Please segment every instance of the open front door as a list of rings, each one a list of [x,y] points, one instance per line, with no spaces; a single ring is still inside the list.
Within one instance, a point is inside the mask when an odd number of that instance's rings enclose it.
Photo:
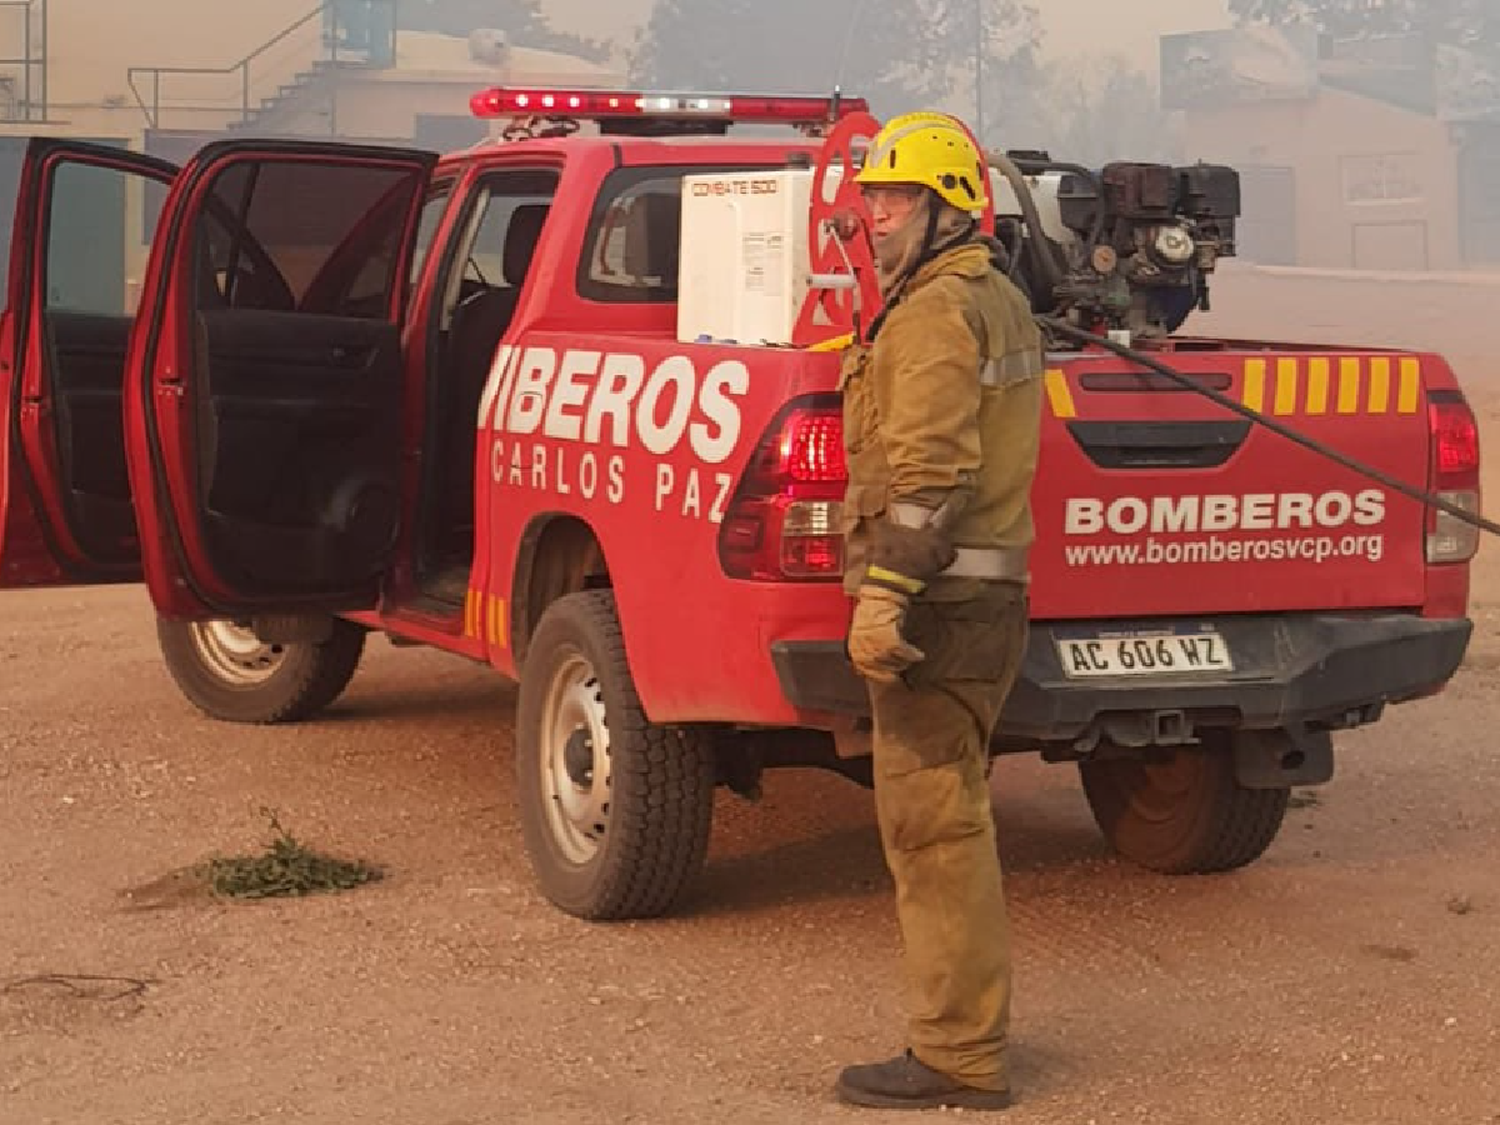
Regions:
[[[119,149],[39,138],[29,145],[18,190],[8,280],[8,304],[0,337],[0,587],[37,587],[138,581],[141,576],[140,550],[127,470],[122,411],[122,392],[132,318],[134,266],[144,263],[152,199],[145,190],[147,183],[171,184],[177,170],[173,165]]]
[[[255,614],[352,610],[375,607],[404,516],[402,410],[408,382],[400,335],[406,285],[425,189],[437,158],[435,154],[339,144],[284,141],[232,141],[207,147],[184,168],[170,197],[148,274],[127,376],[126,415],[132,481],[138,498],[146,578],[159,612],[171,618],[245,617]]]

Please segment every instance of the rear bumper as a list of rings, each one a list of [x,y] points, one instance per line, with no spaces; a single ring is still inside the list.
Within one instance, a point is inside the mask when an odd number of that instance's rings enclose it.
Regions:
[[[1126,678],[1103,681],[1076,681],[1064,675],[1050,626],[1034,624],[1020,677],[1004,712],[997,737],[1032,742],[1075,742],[1114,716],[1178,712],[1199,726],[1271,729],[1299,723],[1322,729],[1341,729],[1375,720],[1384,706],[1426,696],[1442,689],[1461,666],[1473,630],[1469,619],[1430,620],[1403,614],[1380,616],[1307,616],[1202,618],[1217,627],[1234,654],[1238,672],[1214,679]],[[841,642],[788,642],[773,644],[771,655],[785,695],[797,708],[848,715],[868,715],[866,688],[848,663]]]

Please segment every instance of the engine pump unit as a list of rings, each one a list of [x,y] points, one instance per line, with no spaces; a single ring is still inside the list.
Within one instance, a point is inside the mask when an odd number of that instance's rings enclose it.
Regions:
[[[1110,164],[1098,171],[1053,161],[1046,153],[1014,152],[997,159],[997,235],[1013,254],[1013,279],[1027,291],[1036,312],[1065,317],[1081,326],[1128,330],[1133,337],[1164,336],[1179,329],[1195,309],[1208,310],[1208,278],[1221,258],[1235,255],[1236,220],[1241,216],[1240,179],[1234,168],[1204,163],[1183,167],[1123,162]]]

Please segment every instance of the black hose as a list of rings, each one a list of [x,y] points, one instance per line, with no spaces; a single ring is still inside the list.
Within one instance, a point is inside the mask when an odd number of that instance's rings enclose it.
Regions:
[[[992,157],[992,162],[997,159],[1005,159],[1016,172],[1018,178],[1027,175],[1042,175],[1048,172],[1061,172],[1073,174],[1093,186],[1095,194],[1094,218],[1086,246],[1090,252],[1102,242],[1107,215],[1107,208],[1103,184],[1099,174],[1079,164],[1062,161],[1015,158],[1006,153],[1002,157]],[[1013,186],[1019,195],[1024,185],[1024,180],[1012,180]],[[1037,219],[1038,236],[1046,237]],[[1066,263],[1062,268],[1066,275]],[[1058,285],[1064,279],[1059,278]]]
[[[1066,280],[1067,264],[1060,251],[1052,242],[1045,230],[1033,195],[1016,163],[1005,154],[989,153],[986,161],[1004,176],[1016,194],[1025,222],[1033,233],[1029,248],[1047,276],[1048,296],[1052,297],[1056,288]]]
[[[1036,321],[1050,333],[1087,345],[1097,345],[1122,358],[1147,368],[1253,422],[1289,440],[1426,506],[1443,512],[1464,523],[1494,535],[1500,535],[1500,524],[1483,518],[1437,496],[1405,483],[1374,467],[1366,465],[1315,440],[1307,437],[1216,390],[1205,386],[1139,351],[1053,318],[1038,316]]]

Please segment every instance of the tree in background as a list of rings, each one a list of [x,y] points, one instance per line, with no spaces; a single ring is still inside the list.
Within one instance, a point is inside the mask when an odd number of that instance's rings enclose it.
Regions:
[[[816,93],[835,87],[869,98],[876,113],[884,117],[922,106],[948,102],[964,114],[965,90],[972,107],[975,72],[984,74],[985,139],[1001,136],[1008,112],[1026,101],[1025,78],[1035,71],[1040,34],[1036,13],[1020,0],[658,0],[632,58],[633,81],[661,88]]]
[[[1056,158],[1096,168],[1113,161],[1177,162],[1182,158],[1169,114],[1162,110],[1155,80],[1121,55],[1074,57],[1052,61],[1040,69],[1026,113],[1005,124],[1001,146],[1010,149],[1043,149]]]
[[[550,25],[541,9],[540,0],[399,0],[397,7],[398,28],[405,30],[438,33],[466,37],[479,28],[505,31],[514,45],[563,52],[598,62],[606,59],[610,53],[610,44],[556,31]]]
[[[1500,44],[1500,6],[1493,0],[1386,0],[1374,3],[1369,0],[1230,0],[1230,13],[1242,20],[1273,23],[1309,23],[1326,33],[1341,38],[1392,34],[1425,33],[1437,42],[1480,49],[1492,55]]]
[[[659,0],[634,56],[634,82],[664,88],[814,93],[831,90],[836,81],[846,92],[870,97],[875,114],[883,118],[926,105],[947,107],[966,119],[992,148],[1045,149],[1055,157],[1098,166],[1110,160],[1170,160],[1175,140],[1152,78],[1122,58],[1040,60],[1041,29],[1034,9],[1008,0],[912,0],[899,6],[890,0]],[[976,72],[982,82],[983,98],[974,98]]]

